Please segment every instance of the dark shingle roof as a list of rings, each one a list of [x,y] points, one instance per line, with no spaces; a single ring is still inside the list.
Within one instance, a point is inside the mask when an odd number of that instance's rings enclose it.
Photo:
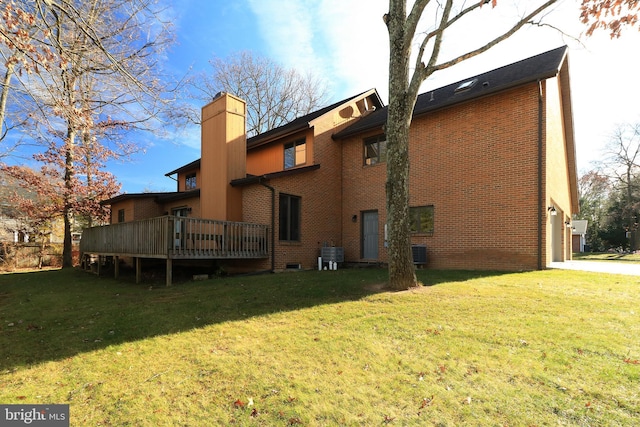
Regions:
[[[174,174],[188,171],[188,170],[197,169],[200,167],[200,163],[201,159],[198,159],[188,164],[182,166],[172,171],[165,174],[165,176],[169,176],[174,175]]]
[[[180,192],[159,192],[137,193],[124,193],[100,202],[100,205],[111,205],[121,201],[133,199],[141,199],[150,198],[159,203],[162,203],[194,197],[198,197],[200,193],[200,189],[199,189]]]
[[[315,164],[308,166],[300,167],[266,174],[262,175],[248,175],[244,178],[235,179],[230,182],[231,186],[236,187],[244,186],[259,183],[263,181],[287,176],[295,175],[312,171],[316,170],[320,168],[320,164]]]
[[[459,103],[482,97],[525,84],[553,77],[557,75],[566,55],[567,47],[563,46],[544,53],[495,69],[419,95],[413,113],[414,117],[423,114]],[[345,138],[362,132],[382,127],[386,123],[388,106],[366,116],[334,135],[335,139]],[[461,84],[476,81],[467,89],[455,91]]]

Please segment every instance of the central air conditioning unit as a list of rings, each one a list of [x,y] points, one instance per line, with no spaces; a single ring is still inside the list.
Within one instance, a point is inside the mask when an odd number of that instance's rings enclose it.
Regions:
[[[427,263],[427,249],[426,245],[412,245],[412,256],[414,265],[426,265]]]
[[[344,263],[344,247],[321,247],[321,253],[322,261],[327,262],[332,261],[330,262]]]

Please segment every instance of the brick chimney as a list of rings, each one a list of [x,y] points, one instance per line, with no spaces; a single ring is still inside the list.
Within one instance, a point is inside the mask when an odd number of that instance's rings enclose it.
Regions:
[[[201,141],[201,164],[200,201],[202,218],[235,221],[242,221],[242,189],[230,187],[230,180],[246,177],[246,130],[245,126],[246,110],[246,104],[242,99],[221,91],[212,102],[202,108]]]

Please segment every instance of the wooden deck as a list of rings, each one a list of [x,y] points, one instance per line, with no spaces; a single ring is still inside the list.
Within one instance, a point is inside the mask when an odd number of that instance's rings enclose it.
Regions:
[[[172,216],[164,216],[148,219],[89,228],[83,231],[80,247],[81,254],[103,256],[145,258],[167,259],[167,285],[171,284],[171,260],[178,259],[200,260],[205,259],[250,259],[269,258],[269,228],[265,225],[247,223]]]

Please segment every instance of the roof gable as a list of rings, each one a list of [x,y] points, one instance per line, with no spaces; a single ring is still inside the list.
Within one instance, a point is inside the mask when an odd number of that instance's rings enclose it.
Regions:
[[[298,118],[284,125],[247,139],[247,150],[261,146],[279,138],[307,129],[311,126],[311,122],[345,104],[360,98],[367,96],[372,95],[376,104],[375,106],[378,110],[384,105],[375,89],[370,89],[359,94],[352,96],[320,109]],[[201,158],[165,174],[165,176],[169,176],[190,170],[200,168],[200,164]]]
[[[323,108],[298,118],[286,124],[250,138],[247,141],[247,150],[263,145],[276,139],[311,127],[311,122],[349,102],[368,95],[375,95],[378,104],[375,108],[381,108],[383,104],[374,88],[369,90],[342,100]]]
[[[413,112],[413,117],[463,102],[482,97],[529,83],[554,77],[558,74],[566,56],[567,47],[563,46],[541,54],[465,79],[419,95]],[[346,137],[366,131],[381,127],[386,123],[388,106],[361,119],[333,136],[337,139]]]

